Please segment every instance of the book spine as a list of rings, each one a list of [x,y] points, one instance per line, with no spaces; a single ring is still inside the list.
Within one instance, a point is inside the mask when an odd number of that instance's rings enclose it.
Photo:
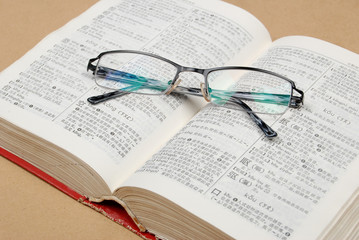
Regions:
[[[49,175],[28,162],[14,154],[0,147],[0,155],[9,160],[53,186],[64,193],[86,206],[90,207],[100,213],[101,213],[113,221],[120,224],[133,232],[144,239],[150,240],[154,240],[157,238],[150,233],[146,232],[141,232],[137,225],[133,220],[127,213],[125,209],[119,204],[113,201],[108,201],[100,203],[91,202],[88,198],[80,194],[59,181]]]

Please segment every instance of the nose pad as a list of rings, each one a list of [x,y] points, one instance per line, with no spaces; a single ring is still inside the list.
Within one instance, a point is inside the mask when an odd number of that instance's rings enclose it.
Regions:
[[[204,98],[207,102],[210,102],[210,97],[206,87],[205,88],[205,84],[204,83],[200,83],[201,91],[202,94]]]
[[[180,84],[182,80],[180,79],[179,79],[174,83],[176,84],[173,84],[171,88],[170,88],[166,94],[167,95],[168,95]]]

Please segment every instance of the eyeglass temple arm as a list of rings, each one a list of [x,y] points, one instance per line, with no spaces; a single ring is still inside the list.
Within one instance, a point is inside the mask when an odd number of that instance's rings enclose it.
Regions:
[[[256,115],[248,105],[239,99],[237,98],[231,98],[231,102],[233,102],[241,106],[247,113],[256,124],[262,131],[265,135],[266,137],[271,138],[276,137],[277,135],[277,133],[268,125],[260,118]]]
[[[276,137],[277,133],[260,118],[258,117],[248,105],[238,98],[234,97],[230,97],[230,101],[242,107],[256,124],[263,132],[264,133],[266,137],[271,138]],[[174,92],[179,93],[184,93],[184,92],[191,95],[202,96],[201,90],[198,88],[188,88],[180,86],[178,86],[174,91]]]
[[[271,138],[276,137],[277,133],[255,114],[249,106],[238,98],[231,98],[231,102],[233,102],[241,106],[247,113],[260,129],[262,130],[266,137]],[[91,104],[97,104],[108,100],[111,99],[123,96],[127,94],[129,94],[129,92],[118,91],[114,91],[108,93],[96,96],[93,96],[87,99]],[[185,92],[191,95],[202,96],[201,90],[198,88],[192,88],[180,87],[181,92],[182,94]]]
[[[271,138],[276,137],[277,133],[271,128],[261,119],[254,113],[253,113],[251,108],[245,103],[239,99],[237,98],[232,98],[231,101],[241,106],[247,113],[260,129],[262,130],[266,137]],[[119,90],[96,96],[89,97],[87,100],[92,104],[97,104],[108,100],[111,99],[123,96],[129,94],[129,92],[124,92]],[[202,96],[201,90],[198,88],[193,88],[179,87],[181,91],[180,92],[180,93],[185,94],[184,92],[191,95]]]
[[[101,103],[108,100],[123,96],[128,94],[131,92],[126,92],[118,90],[118,91],[109,92],[107,93],[95,96],[92,96],[87,99],[88,102],[94,105],[97,104]]]

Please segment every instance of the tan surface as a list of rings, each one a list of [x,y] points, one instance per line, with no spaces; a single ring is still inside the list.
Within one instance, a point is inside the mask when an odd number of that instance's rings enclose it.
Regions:
[[[0,239],[140,239],[129,231],[92,210],[84,206],[0,156]],[[359,20],[359,0],[307,0],[303,1],[285,0],[228,0],[249,11],[264,23],[271,33],[273,39],[289,35],[306,35],[320,38],[359,53],[359,33],[357,24]],[[50,32],[60,27],[69,20],[75,17],[97,1],[94,0],[0,0],[0,71],[20,57]]]

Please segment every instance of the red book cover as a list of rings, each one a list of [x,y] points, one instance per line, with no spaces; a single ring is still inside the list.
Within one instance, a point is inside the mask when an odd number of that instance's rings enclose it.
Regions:
[[[0,155],[8,159],[38,177],[50,184],[56,188],[74,199],[95,210],[101,213],[110,219],[122,225],[133,232],[145,239],[152,240],[156,240],[155,236],[147,232],[141,232],[137,226],[121,205],[117,203],[111,201],[107,201],[102,203],[97,203],[91,202],[84,196],[80,194],[75,191],[54,178],[50,176],[26,161],[0,147]]]

